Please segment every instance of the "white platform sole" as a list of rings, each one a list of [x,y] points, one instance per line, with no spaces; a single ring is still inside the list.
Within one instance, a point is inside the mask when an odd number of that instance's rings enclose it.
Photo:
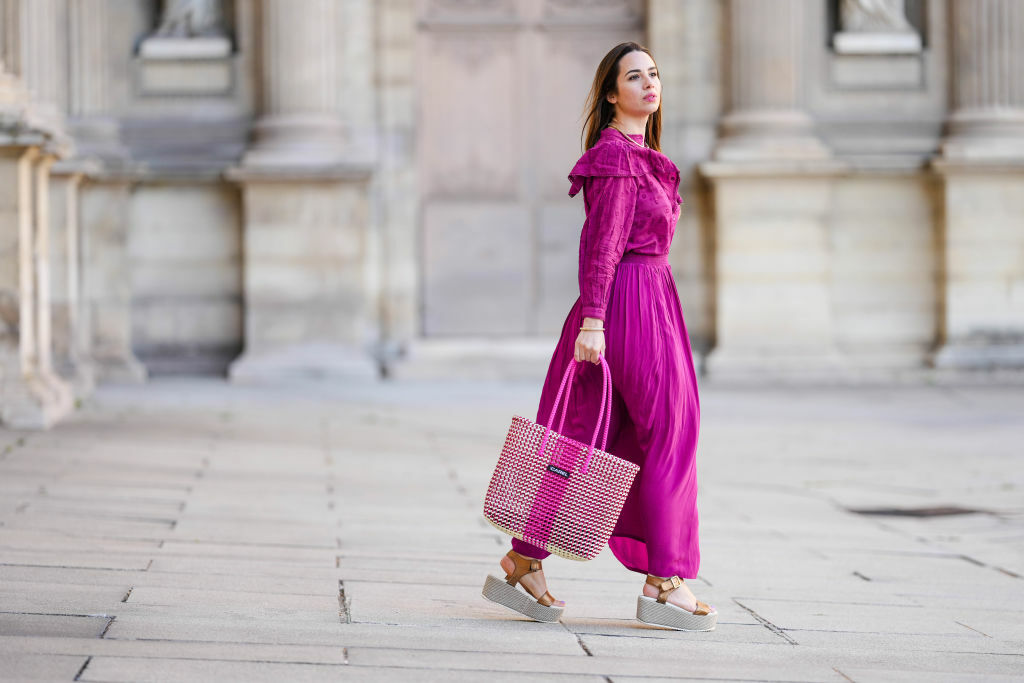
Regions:
[[[715,630],[717,622],[717,611],[707,615],[696,615],[678,606],[667,603],[661,604],[654,598],[643,596],[638,598],[636,619],[647,624],[683,631],[692,631],[699,632]]]
[[[488,574],[482,593],[483,597],[539,622],[553,623],[559,620],[563,612],[563,608],[554,606],[544,606],[525,593],[510,585],[505,581]]]

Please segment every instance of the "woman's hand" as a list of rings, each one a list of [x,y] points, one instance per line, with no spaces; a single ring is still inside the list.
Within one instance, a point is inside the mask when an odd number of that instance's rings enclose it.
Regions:
[[[575,343],[574,356],[577,361],[589,361],[597,365],[600,361],[599,356],[603,354],[606,349],[604,331],[585,331],[581,330]],[[603,320],[588,317],[583,319],[582,327],[589,328],[603,328]]]

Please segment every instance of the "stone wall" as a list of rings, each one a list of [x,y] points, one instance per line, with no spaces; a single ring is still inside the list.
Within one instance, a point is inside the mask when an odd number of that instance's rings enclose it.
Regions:
[[[215,372],[246,380],[329,374],[336,377],[539,375],[576,290],[576,256],[583,202],[566,198],[566,174],[579,153],[579,114],[596,63],[611,45],[631,38],[651,45],[665,82],[663,149],[682,169],[683,210],[670,256],[699,365],[711,378],[884,378],[1024,367],[1024,274],[1020,187],[1024,169],[1024,46],[1024,7],[1013,0],[891,0],[887,15],[864,3],[833,0],[618,0],[614,2],[409,0],[222,0],[214,22],[198,35],[167,35],[163,5],[152,0],[0,0],[0,171],[8,178],[0,220],[1,415],[12,424],[50,425],[98,381],[143,381],[150,373]]]
[[[167,182],[143,184],[132,194],[128,216],[131,229],[128,251],[130,269],[132,344],[138,359],[153,373],[197,372],[222,374],[239,353],[243,334],[242,237],[240,196],[235,187],[221,183],[189,184]]]

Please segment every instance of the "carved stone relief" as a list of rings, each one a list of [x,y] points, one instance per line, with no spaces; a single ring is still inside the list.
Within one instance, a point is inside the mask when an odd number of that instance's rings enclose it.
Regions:
[[[156,36],[171,37],[224,36],[226,32],[223,21],[223,9],[221,5],[221,0],[165,0],[160,24],[156,32]]]
[[[905,0],[841,0],[840,7],[841,32],[835,35],[836,51],[842,53],[881,54],[921,52],[921,39],[907,19],[906,15]]]
[[[911,27],[905,16],[905,0],[841,0],[841,24],[844,31],[861,32],[873,32],[910,31]]]

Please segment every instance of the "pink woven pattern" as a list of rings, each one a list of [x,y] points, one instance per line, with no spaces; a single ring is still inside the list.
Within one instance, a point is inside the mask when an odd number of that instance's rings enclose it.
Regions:
[[[638,466],[605,452],[611,397],[610,373],[602,356],[604,388],[600,413],[591,444],[584,444],[560,434],[565,418],[564,411],[557,431],[519,416],[514,417],[485,497],[484,516],[495,527],[515,537],[568,559],[586,560],[595,558],[607,543],[620,514],[628,492],[638,471]],[[548,422],[551,426],[560,403],[563,389],[570,388],[577,364],[573,360],[566,371]],[[605,427],[600,449],[595,447],[602,421]],[[567,390],[564,403],[568,406],[569,394]]]

